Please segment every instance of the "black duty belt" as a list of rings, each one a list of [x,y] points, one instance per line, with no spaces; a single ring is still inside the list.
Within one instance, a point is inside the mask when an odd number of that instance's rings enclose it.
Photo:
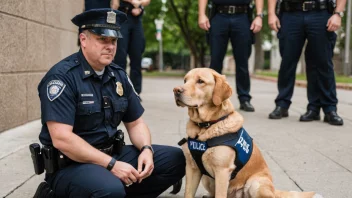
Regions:
[[[227,14],[234,14],[247,13],[248,11],[248,5],[217,5],[217,11],[218,13]]]
[[[322,2],[313,1],[295,2],[283,1],[281,7],[282,7],[282,11],[287,12],[302,11],[307,12],[305,11],[319,10],[323,10],[327,9],[327,1],[320,1]]]

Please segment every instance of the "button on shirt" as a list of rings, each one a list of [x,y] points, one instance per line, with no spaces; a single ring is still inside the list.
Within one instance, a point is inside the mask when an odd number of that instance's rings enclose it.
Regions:
[[[47,145],[53,145],[51,140],[46,122],[51,121],[67,124],[73,126],[73,132],[92,145],[101,144],[107,142],[110,137],[114,136],[121,121],[126,122],[131,122],[136,120],[143,114],[144,109],[140,103],[139,97],[135,92],[133,86],[124,70],[113,63],[105,67],[105,71],[101,79],[98,76],[86,60],[81,51],[78,52],[61,61],[49,70],[40,83],[38,87],[39,95],[41,102],[42,122],[43,126],[39,138],[42,144]]]

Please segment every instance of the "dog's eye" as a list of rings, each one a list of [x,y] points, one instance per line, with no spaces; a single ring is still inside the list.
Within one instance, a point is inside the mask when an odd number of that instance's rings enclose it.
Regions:
[[[198,79],[197,83],[201,84],[205,82],[204,81],[200,79]]]
[[[184,81],[185,84],[187,82],[185,78]]]

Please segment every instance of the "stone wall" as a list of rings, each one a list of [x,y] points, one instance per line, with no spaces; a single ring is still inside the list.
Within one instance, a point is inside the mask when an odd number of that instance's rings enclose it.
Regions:
[[[77,43],[77,28],[71,22],[71,18],[83,10],[83,0],[0,0],[0,132],[39,118],[40,118],[40,106],[37,89],[37,85],[48,69],[60,60],[78,50]]]

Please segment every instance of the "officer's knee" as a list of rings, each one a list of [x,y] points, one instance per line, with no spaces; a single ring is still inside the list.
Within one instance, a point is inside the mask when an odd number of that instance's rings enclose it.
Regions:
[[[97,198],[103,198],[101,197],[107,198],[105,197],[114,198],[123,198],[127,195],[126,194],[123,184],[122,186],[122,183],[117,182],[115,183],[110,183],[106,185],[105,183],[104,187],[100,190],[96,191],[92,194],[92,197]]]

